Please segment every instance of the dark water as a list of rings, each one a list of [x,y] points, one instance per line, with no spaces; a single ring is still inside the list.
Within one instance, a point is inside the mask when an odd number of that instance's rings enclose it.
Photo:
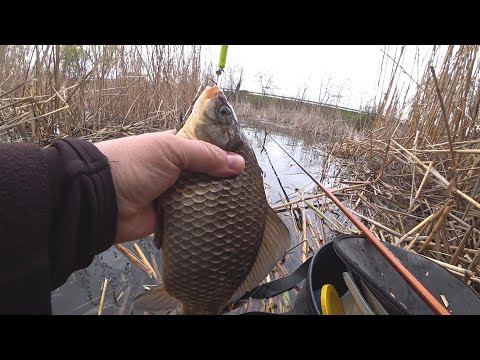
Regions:
[[[74,272],[64,285],[52,293],[52,305],[54,314],[97,314],[101,293],[101,286],[106,276],[109,280],[102,314],[114,314],[123,313],[122,308],[127,313],[133,297],[144,291],[143,285],[156,284],[155,279],[149,278],[145,272],[129,262],[116,248],[112,248],[96,256],[88,268]],[[289,129],[268,126],[269,136],[265,137],[264,126],[257,128],[243,125],[245,134],[251,142],[260,165],[266,175],[267,197],[273,206],[286,198],[278,181],[280,181],[289,197],[294,198],[296,189],[302,189],[307,193],[311,193],[317,187],[310,178],[272,141],[272,137],[318,180],[321,174],[326,155],[320,150],[318,146],[314,146],[307,140],[300,139],[293,135]],[[161,271],[161,255],[149,238],[136,241],[151,263],[153,255]],[[301,236],[294,226],[289,212],[278,213],[289,227],[292,238],[292,246],[301,241]],[[289,272],[295,269],[300,263],[300,246],[287,257],[285,266]],[[329,187],[333,186],[338,169],[332,167],[323,183]],[[133,243],[124,244],[135,254]],[[308,210],[309,217],[316,222],[315,214]]]

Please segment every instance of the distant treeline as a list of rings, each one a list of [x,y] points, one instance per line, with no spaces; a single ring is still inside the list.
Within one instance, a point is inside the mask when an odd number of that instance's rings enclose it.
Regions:
[[[303,99],[269,94],[264,94],[243,90],[237,90],[225,89],[224,91],[230,101],[234,103],[250,104],[253,111],[261,111],[267,109],[274,110],[276,117],[276,112],[290,113],[292,111],[310,116],[317,114],[323,114],[322,118],[326,117],[346,121],[355,126],[357,129],[369,127],[372,125],[376,117],[375,111],[361,110],[350,109],[329,104],[324,104]]]

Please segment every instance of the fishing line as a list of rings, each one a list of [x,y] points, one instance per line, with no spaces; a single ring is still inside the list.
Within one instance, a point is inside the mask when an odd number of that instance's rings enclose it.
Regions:
[[[265,131],[265,136],[264,141],[261,152],[265,152],[267,158],[276,177],[282,191],[285,197],[287,202],[290,202],[290,199],[284,188],[284,187],[278,175],[270,158],[267,150],[265,147],[265,141],[268,134],[266,130]],[[293,212],[295,219],[297,228],[300,228],[299,224],[301,224],[301,220],[299,218],[298,212],[300,212],[298,208],[293,208]]]
[[[310,177],[315,183],[337,206],[368,239],[404,279],[436,314],[447,315],[451,315],[444,305],[439,302],[410,272],[386,247],[382,245],[380,240],[376,238],[374,234],[347,209],[330,191],[319,182],[305,169],[270,135],[269,135],[272,140],[304,171],[306,175]]]

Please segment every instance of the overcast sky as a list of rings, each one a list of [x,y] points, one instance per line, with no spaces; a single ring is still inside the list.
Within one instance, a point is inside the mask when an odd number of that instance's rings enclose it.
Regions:
[[[308,86],[306,99],[318,101],[321,87],[325,90],[327,83],[330,94],[328,102],[335,104],[339,94],[338,105],[347,107],[358,108],[368,102],[373,100],[378,87],[380,65],[384,56],[382,50],[394,58],[399,54],[401,46],[365,45],[248,45],[229,45],[225,72],[220,80],[220,85],[224,86],[230,70],[238,74],[240,68],[244,68],[244,80],[242,88],[247,90],[260,92],[261,88],[256,74],[262,73],[267,78],[272,76],[275,94],[296,97],[304,87]],[[407,46],[401,66],[415,79],[423,73],[416,68],[422,65],[426,54],[430,52],[433,46]],[[207,63],[213,64],[216,70],[220,51],[220,45],[206,46],[205,54]],[[387,75],[394,64],[391,59],[385,58],[383,67],[387,69]],[[407,82],[412,81],[405,74],[401,74],[401,81]],[[413,61],[418,50],[420,63]]]

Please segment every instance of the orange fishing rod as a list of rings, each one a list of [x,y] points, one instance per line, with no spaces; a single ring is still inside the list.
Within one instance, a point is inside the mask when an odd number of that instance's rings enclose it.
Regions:
[[[451,315],[449,311],[413,276],[410,272],[386,247],[382,245],[380,240],[361,222],[356,218],[353,215],[330,191],[321,184],[288,153],[274,138],[270,136],[271,139],[297,164],[321,189],[338,207],[352,222],[367,238],[396,270],[415,291],[436,314],[445,315]]]

